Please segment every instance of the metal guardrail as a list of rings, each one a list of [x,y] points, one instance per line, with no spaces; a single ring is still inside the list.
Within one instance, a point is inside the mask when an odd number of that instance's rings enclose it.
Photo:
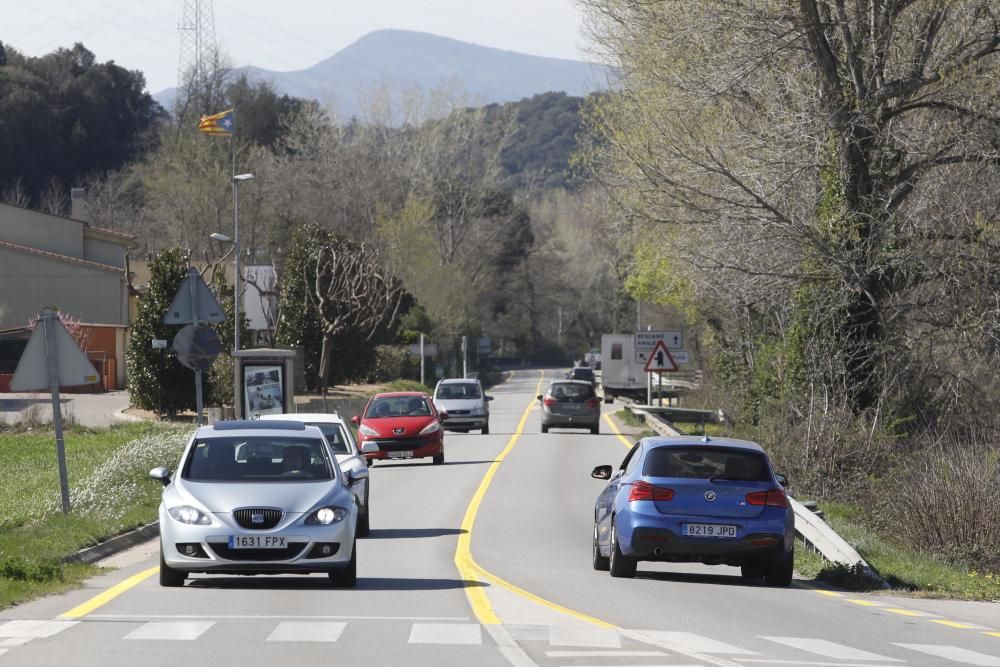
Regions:
[[[864,574],[883,589],[891,588],[887,582],[861,557],[859,553],[815,512],[789,495],[788,498],[795,515],[795,530],[797,535],[810,545],[828,561],[854,568],[859,566]],[[669,436],[683,435],[661,418],[667,409],[654,406],[642,406],[626,400],[626,408],[635,414],[643,415],[647,424],[660,435]]]

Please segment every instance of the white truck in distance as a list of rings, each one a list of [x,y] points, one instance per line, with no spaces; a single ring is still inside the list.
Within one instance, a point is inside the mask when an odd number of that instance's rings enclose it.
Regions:
[[[635,348],[635,334],[603,334],[601,350],[601,382],[605,403],[611,403],[616,396],[630,396],[644,401],[647,389],[647,374],[644,369],[645,364],[637,360]]]

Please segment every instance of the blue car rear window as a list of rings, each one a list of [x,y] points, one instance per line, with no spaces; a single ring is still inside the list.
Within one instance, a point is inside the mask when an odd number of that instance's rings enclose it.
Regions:
[[[643,476],[701,479],[721,478],[740,481],[770,481],[770,472],[763,456],[757,452],[717,448],[692,448],[660,447],[650,450],[646,455],[643,467]]]

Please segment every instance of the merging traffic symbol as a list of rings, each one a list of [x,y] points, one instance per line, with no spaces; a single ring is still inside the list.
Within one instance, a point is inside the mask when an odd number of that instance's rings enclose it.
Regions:
[[[676,362],[667,348],[663,340],[658,340],[655,346],[649,356],[644,368],[645,372],[649,373],[656,372],[673,372],[679,370]]]

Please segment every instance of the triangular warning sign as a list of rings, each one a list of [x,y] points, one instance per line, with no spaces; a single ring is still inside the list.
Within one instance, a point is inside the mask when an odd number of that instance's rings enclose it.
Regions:
[[[197,269],[190,267],[188,275],[184,277],[171,305],[163,319],[163,323],[170,325],[194,323],[197,312],[197,322],[223,322],[227,320],[222,308],[202,278]]]
[[[97,383],[101,379],[93,365],[60,320],[56,317],[50,315],[54,348],[51,352],[55,355],[58,386],[71,386]],[[10,385],[12,391],[36,391],[50,388],[45,333],[45,322],[40,318],[35,326],[28,343],[20,358]]]
[[[663,340],[658,340],[654,348],[650,354],[644,368],[645,372],[671,372],[679,370],[677,365],[667,348]]]

